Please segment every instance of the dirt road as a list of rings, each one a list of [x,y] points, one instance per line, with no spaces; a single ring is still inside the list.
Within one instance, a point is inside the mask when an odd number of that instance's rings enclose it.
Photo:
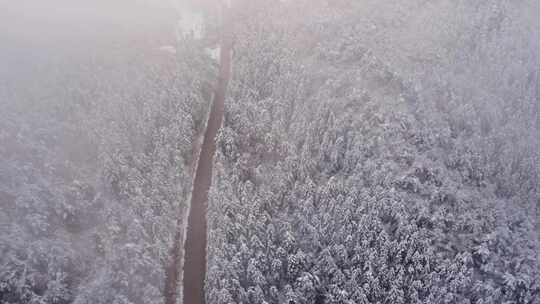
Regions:
[[[215,139],[223,120],[225,96],[231,72],[231,56],[232,50],[231,35],[225,34],[223,40],[220,53],[220,68],[218,81],[203,143],[200,155],[195,178],[190,211],[188,219],[187,233],[185,247],[185,255],[183,283],[184,304],[205,304],[204,282],[206,273],[206,251],[207,233],[206,216],[208,197],[208,193],[212,179],[213,160],[216,149]]]

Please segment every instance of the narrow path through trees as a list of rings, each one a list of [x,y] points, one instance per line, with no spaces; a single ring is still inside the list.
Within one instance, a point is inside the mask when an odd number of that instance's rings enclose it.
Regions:
[[[202,147],[195,178],[187,229],[187,234],[185,246],[184,278],[183,282],[184,288],[184,304],[201,304],[205,303],[204,292],[204,284],[206,269],[206,242],[207,238],[206,215],[208,196],[208,192],[211,184],[212,174],[213,160],[216,148],[215,139],[223,120],[225,95],[230,75],[230,47],[223,46],[221,50],[221,57],[220,74],[216,91]]]
[[[231,20],[224,11],[224,18],[222,39],[220,47],[220,65],[218,79],[213,101],[195,175],[188,219],[186,240],[184,250],[185,256],[183,274],[183,304],[205,304],[204,286],[206,273],[206,253],[207,231],[206,214],[209,189],[211,185],[213,161],[216,149],[216,136],[223,121],[225,100],[228,84],[231,76],[232,42]],[[175,250],[173,261],[175,275],[171,276],[171,281],[167,283],[166,304],[176,304],[177,298],[176,289],[178,285],[179,277],[177,270],[180,263],[179,250]],[[179,247],[181,237],[176,240],[175,247]]]

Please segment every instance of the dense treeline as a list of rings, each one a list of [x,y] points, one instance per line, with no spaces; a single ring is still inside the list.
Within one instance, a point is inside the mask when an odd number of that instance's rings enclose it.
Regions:
[[[28,62],[26,71],[19,67],[20,77],[11,82],[6,81],[3,92],[0,134],[0,303],[162,303],[165,274],[179,217],[184,213],[191,184],[192,142],[203,128],[207,109],[208,83],[212,68],[198,46],[187,40],[180,41],[177,50],[178,60],[173,56],[145,47],[134,49],[127,46],[87,50],[96,54],[90,58],[78,55],[63,57],[49,64],[41,58]]]
[[[447,12],[440,10],[446,5],[413,1],[408,4],[342,1],[330,6],[299,2],[279,8],[254,5],[239,30],[234,75],[211,194],[208,281],[208,301],[216,303],[540,303],[540,268],[538,236],[539,168],[538,147],[538,60],[518,38],[531,33],[516,20],[527,6],[503,1],[461,2]],[[287,20],[303,20],[295,24],[281,22],[283,15],[296,14]],[[419,30],[402,38],[403,31]],[[516,64],[515,55],[526,61]],[[421,20],[406,20],[418,14]],[[452,12],[460,13],[455,21]]]
[[[254,0],[235,2],[233,73],[227,96],[224,122],[219,134],[208,212],[208,265],[206,295],[210,304],[331,303],[493,303],[540,304],[540,57],[539,4],[532,0],[426,1],[334,0]],[[0,50],[0,60],[8,56],[0,75],[0,303],[162,303],[174,239],[182,231],[189,200],[198,144],[204,130],[217,68],[202,46],[214,43],[219,30],[211,17],[204,42],[185,36],[168,53],[129,46],[102,49],[86,48],[75,55],[42,50]]]

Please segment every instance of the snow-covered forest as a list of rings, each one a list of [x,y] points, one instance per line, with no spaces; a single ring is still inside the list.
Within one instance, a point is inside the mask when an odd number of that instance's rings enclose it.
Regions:
[[[168,5],[148,0],[96,0],[95,4],[52,0],[50,6],[30,0],[18,4],[0,4],[0,303],[109,304],[419,304],[540,304],[540,18],[540,2],[533,0],[232,0],[184,1]]]

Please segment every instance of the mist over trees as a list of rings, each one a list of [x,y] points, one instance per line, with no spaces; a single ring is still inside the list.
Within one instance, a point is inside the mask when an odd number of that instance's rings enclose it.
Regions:
[[[226,96],[223,123],[218,133],[207,213],[208,229],[205,297],[210,304],[485,303],[540,304],[540,23],[540,4],[531,0],[432,1],[318,0],[233,1],[234,31],[232,74]],[[128,43],[122,33],[85,48],[86,44],[29,49],[27,42],[0,48],[0,303],[164,303],[167,273],[178,230],[186,228],[194,176],[219,68],[207,49],[215,47],[220,28],[210,2],[197,9],[207,14],[203,39],[187,32],[135,31]],[[0,36],[16,42],[17,30]],[[158,49],[170,43],[171,53]]]
[[[205,98],[207,83],[213,68],[210,64],[201,66],[203,54],[190,41],[179,41],[177,50],[178,58],[158,51],[159,40],[143,45],[131,42],[112,48],[106,44],[88,47],[89,56],[82,56],[76,51],[66,51],[63,58],[30,58],[35,61],[19,68],[20,78],[6,78],[2,96],[1,201],[1,240],[0,303],[161,303],[166,269],[178,219],[185,210],[190,189],[192,153],[192,141],[203,128],[208,104]]]

